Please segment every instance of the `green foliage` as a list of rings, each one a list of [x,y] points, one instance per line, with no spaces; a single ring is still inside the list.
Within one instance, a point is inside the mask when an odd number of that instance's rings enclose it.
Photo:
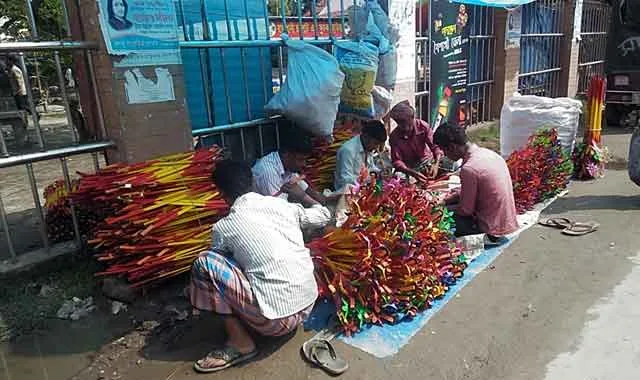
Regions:
[[[36,16],[36,24],[40,41],[53,41],[61,39],[65,36],[64,16],[61,3],[62,0],[42,0],[38,1],[32,0]],[[27,9],[24,0],[0,0],[0,9],[2,9],[2,16],[6,18],[6,22],[0,27],[0,33],[4,33],[8,36],[18,40],[31,40],[30,25],[27,15]],[[33,58],[38,58],[40,65],[39,70],[43,87],[54,85],[58,85],[58,79],[53,54],[39,55],[30,54],[27,60],[27,67],[31,76],[35,75],[35,67],[31,62]],[[67,54],[61,54],[61,62],[63,71],[72,64],[71,56]],[[33,86],[37,85],[33,82]]]
[[[64,24],[61,0],[41,0],[38,8],[36,11],[36,23],[40,40],[58,40],[64,36]],[[4,33],[17,39],[24,39],[30,37],[29,26],[25,1],[21,0],[0,0],[0,9],[2,9],[2,16],[8,20],[0,27],[0,33]],[[34,0],[34,4],[39,3]]]

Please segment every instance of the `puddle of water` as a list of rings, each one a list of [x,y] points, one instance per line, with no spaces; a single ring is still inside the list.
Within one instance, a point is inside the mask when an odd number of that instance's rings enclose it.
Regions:
[[[58,380],[71,378],[89,365],[94,354],[105,344],[124,333],[130,324],[125,319],[110,320],[108,316],[94,314],[88,318],[75,322],[52,320],[47,329],[46,333],[36,334],[20,337],[11,342],[5,342],[0,347],[0,379],[15,380]]]

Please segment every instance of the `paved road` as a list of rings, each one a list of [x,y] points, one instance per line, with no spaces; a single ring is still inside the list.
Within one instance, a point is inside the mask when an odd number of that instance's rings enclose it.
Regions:
[[[339,348],[349,359],[351,370],[344,378],[353,379],[527,379],[571,380],[594,379],[634,380],[638,378],[640,346],[637,327],[640,323],[640,272],[638,256],[640,252],[640,190],[628,181],[625,171],[608,172],[606,179],[593,183],[575,184],[566,198],[558,201],[547,211],[547,215],[560,215],[582,220],[596,220],[603,225],[598,233],[578,238],[563,236],[557,231],[535,226],[527,231],[495,261],[493,267],[482,273],[451,302],[395,357],[389,360],[376,360],[364,353],[339,344]],[[300,337],[267,360],[235,371],[235,378],[276,379],[285,372],[292,378],[324,378],[320,372],[309,369],[298,360],[297,348],[302,341]]]
[[[598,233],[578,238],[561,235],[558,231],[539,227],[529,229],[495,261],[491,268],[482,273],[436,316],[397,356],[387,360],[377,360],[364,353],[338,343],[339,349],[349,360],[352,369],[343,378],[354,379],[528,379],[562,380],[571,379],[637,379],[640,365],[640,333],[637,327],[640,322],[640,189],[630,182],[625,171],[609,171],[605,179],[590,183],[574,183],[568,196],[556,202],[546,211],[546,215],[561,215],[580,220],[596,220],[602,225]],[[275,379],[287,373],[289,378],[324,378],[324,374],[309,368],[300,361],[297,350],[304,337],[297,338],[268,359],[219,377]],[[616,153],[625,151],[626,136],[612,136],[607,141]],[[185,364],[175,378],[192,378]]]

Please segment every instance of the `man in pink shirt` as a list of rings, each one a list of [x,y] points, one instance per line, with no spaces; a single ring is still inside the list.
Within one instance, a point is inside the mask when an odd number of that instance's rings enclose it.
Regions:
[[[394,168],[398,171],[414,178],[420,182],[427,182],[429,178],[435,178],[438,172],[440,160],[443,156],[442,152],[433,141],[433,131],[425,121],[415,118],[415,111],[408,101],[404,101],[394,106],[390,113],[390,117],[399,125],[392,132],[389,139],[391,150],[391,156]]]
[[[434,135],[434,142],[443,149],[445,156],[454,161],[464,159],[460,174],[461,182],[461,190],[459,194],[446,200],[447,204],[458,204],[450,208],[455,209],[456,236],[461,236],[485,233],[487,237],[486,243],[495,243],[502,237],[516,231],[518,227],[511,179],[505,160],[497,153],[469,142],[464,129],[458,126],[443,124],[436,131]]]

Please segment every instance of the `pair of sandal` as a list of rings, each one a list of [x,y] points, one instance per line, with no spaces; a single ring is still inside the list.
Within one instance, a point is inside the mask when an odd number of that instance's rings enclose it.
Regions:
[[[316,365],[324,370],[328,373],[335,376],[342,374],[348,369],[348,363],[343,359],[338,356],[335,350],[329,341],[324,339],[312,339],[304,343],[302,350],[304,357],[310,362]],[[241,353],[233,347],[225,346],[214,350],[208,353],[206,357],[194,364],[194,368],[197,372],[204,373],[210,373],[217,372],[248,361],[257,356],[258,352],[257,348],[249,353]],[[225,362],[222,365],[209,367],[204,364],[209,359],[216,359]]]
[[[541,225],[552,228],[561,229],[563,234],[573,236],[582,236],[594,232],[598,229],[600,225],[596,222],[575,222],[567,218],[552,218],[538,223]]]

